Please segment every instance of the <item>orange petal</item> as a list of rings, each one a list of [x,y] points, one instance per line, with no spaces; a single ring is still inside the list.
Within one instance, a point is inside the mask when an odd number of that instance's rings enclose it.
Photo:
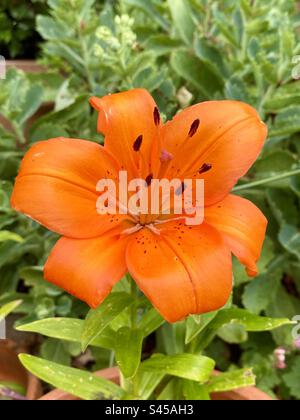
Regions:
[[[141,176],[145,179],[150,173],[155,174],[160,163],[159,158],[159,133],[161,125],[160,119],[156,103],[147,91],[142,89],[137,89],[107,96],[100,99],[95,97],[90,100],[91,105],[99,112],[98,127],[98,131],[105,135],[105,148],[111,152],[116,156],[121,167],[127,169],[132,178]]]
[[[191,228],[177,222],[172,222],[164,226],[160,235],[154,234],[149,229],[144,229],[134,236],[128,246],[126,258],[128,269],[140,288],[167,321],[174,322],[185,318],[190,314],[198,314],[212,311],[224,306],[230,295],[232,288],[232,273],[231,254],[220,235],[215,229],[205,224]]]
[[[210,205],[222,200],[230,191],[240,177],[244,176],[257,158],[262,148],[267,135],[267,128],[260,118],[255,109],[244,103],[235,101],[213,101],[202,103],[189,108],[177,115],[174,119],[163,127],[163,144],[165,149],[175,157],[170,163],[167,173],[168,179],[175,176],[186,177],[196,176],[205,180],[205,191],[206,205]]]
[[[98,181],[103,178],[115,178],[118,170],[118,165],[104,148],[92,142],[81,140],[59,138],[35,144],[25,156],[17,179],[11,200],[11,204],[13,208],[25,214],[51,230],[68,237],[81,238],[95,237],[110,229],[124,219],[120,217],[101,216],[97,213],[96,206],[98,195],[96,188]]]
[[[265,236],[268,221],[262,213],[254,204],[247,200],[238,196],[230,195],[227,198],[218,204],[205,209],[205,222],[219,230],[223,235],[234,255],[238,258],[241,263],[245,265],[250,276],[256,276],[258,272],[256,263],[259,259]]]
[[[100,238],[84,240],[77,240],[65,238],[60,239],[54,248],[45,266],[44,275],[46,280],[62,288],[74,296],[85,302],[94,309],[107,297],[114,285],[126,274],[127,270],[125,260],[125,252],[128,241],[128,237],[112,236],[108,234]]]

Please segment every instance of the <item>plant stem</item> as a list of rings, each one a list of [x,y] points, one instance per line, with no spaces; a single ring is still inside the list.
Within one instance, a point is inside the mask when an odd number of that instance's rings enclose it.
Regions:
[[[135,282],[130,275],[131,274],[127,274],[127,278],[130,284],[130,293],[133,301],[134,301],[133,305],[131,305],[131,328],[134,329],[137,327],[137,308],[136,304],[138,296],[138,291],[137,286]]]
[[[138,290],[137,286],[135,282],[132,278],[130,274],[127,274],[127,278],[129,282],[130,286],[130,292],[133,302],[133,303],[130,308],[130,325],[133,330],[137,328],[138,314],[137,304],[138,294]],[[131,378],[125,378],[121,373],[121,385],[124,390],[130,395],[134,397],[138,395],[137,382],[137,377],[135,376]]]
[[[237,192],[250,189],[257,187],[277,181],[292,177],[292,176],[299,175],[300,173],[300,168],[298,168],[298,169],[280,174],[281,175],[276,175],[271,177],[262,179],[257,181],[255,181],[238,186],[233,189],[233,192]]]

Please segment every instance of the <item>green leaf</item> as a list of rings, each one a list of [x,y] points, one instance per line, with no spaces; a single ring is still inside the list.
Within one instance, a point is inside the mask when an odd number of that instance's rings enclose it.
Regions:
[[[38,333],[47,337],[73,342],[81,343],[81,337],[84,326],[84,322],[83,320],[68,318],[50,318],[17,327],[18,331]],[[108,327],[102,331],[102,333],[92,340],[90,344],[96,347],[102,347],[108,349],[112,349],[114,346],[114,332]]]
[[[245,387],[255,386],[256,381],[256,377],[253,373],[252,369],[241,369],[243,370],[238,370],[231,372],[221,374],[212,378],[206,386],[209,393],[214,393],[231,391],[237,389]]]
[[[125,1],[128,5],[135,6],[135,7],[140,9],[144,12],[146,16],[151,18],[155,22],[162,27],[165,31],[169,31],[169,25],[165,18],[163,17],[162,13],[158,10],[157,9],[153,3],[148,0],[125,0]]]
[[[275,272],[270,271],[265,274],[254,279],[245,287],[244,293],[242,299],[245,308],[254,313],[258,314],[267,308],[269,304],[272,300],[273,295],[281,280],[282,276],[282,270],[279,270]]]
[[[234,25],[237,35],[238,42],[242,45],[242,44],[244,38],[246,21],[245,23],[245,17],[243,13],[241,8],[238,7],[234,13],[233,16]]]
[[[61,390],[69,393],[82,399],[87,400],[113,399],[113,400],[125,398],[124,392],[120,387],[109,381],[81,370],[67,367],[29,355],[21,354],[19,358],[21,362],[28,371],[42,380]]]
[[[16,309],[22,302],[22,300],[15,300],[17,301],[8,302],[10,303],[6,304],[0,308],[0,321],[2,320],[8,315]]]
[[[141,364],[141,369],[148,371],[164,373],[173,376],[196,381],[202,383],[206,382],[209,378],[215,366],[215,362],[211,359],[207,357],[190,354],[183,354],[167,356],[160,354],[156,354]]]
[[[89,312],[85,321],[81,339],[82,343],[82,349],[85,350],[88,346],[118,315],[133,303],[131,296],[125,293],[111,293],[108,297],[96,310],[92,310]]]
[[[293,397],[294,397],[299,400],[300,398],[300,385],[299,387],[300,381],[300,359],[298,356],[293,362],[290,368],[290,372],[283,375],[283,379],[286,385],[289,389]]]
[[[154,52],[156,56],[159,56],[169,54],[174,50],[174,48],[180,47],[180,41],[172,39],[168,36],[159,34],[161,35],[154,35],[148,38],[147,39],[144,44],[144,48],[149,51],[150,50]]]
[[[68,137],[68,132],[62,127],[58,125],[49,123],[46,123],[39,126],[34,130],[31,133],[30,137],[30,141],[33,143],[42,139],[54,138],[59,137]]]
[[[206,39],[197,38],[194,46],[196,55],[198,56],[201,61],[206,63],[206,64],[211,70],[219,79],[223,84],[225,79],[229,78],[230,75],[227,66],[226,66],[222,55],[219,49],[213,46],[207,44]]]
[[[41,105],[43,101],[43,88],[39,85],[33,85],[29,90],[26,95],[25,101],[23,105],[20,113],[17,119],[18,123],[22,126],[28,119],[34,115]]]
[[[192,11],[189,4],[188,0],[168,0],[168,4],[170,9],[174,24],[175,27],[182,40],[189,46],[192,44],[196,27],[193,17]]]
[[[139,367],[141,359],[142,348],[143,338],[143,331],[138,329],[133,329],[126,327],[120,329],[116,332],[115,343],[115,354],[116,360],[121,371],[125,378],[131,378],[135,376]]]
[[[57,40],[59,41],[64,39],[71,35],[72,31],[72,29],[67,26],[62,24],[56,20],[48,16],[39,15],[38,14],[36,24],[37,22],[37,30],[44,39],[49,40]]]
[[[139,370],[137,377],[139,394],[142,400],[148,400],[151,396],[157,387],[161,382],[163,379],[165,375],[164,373],[150,372],[143,371]]]
[[[187,321],[186,331],[185,344],[188,344],[194,340],[217,315],[217,312],[210,312],[212,313],[205,314],[200,316],[198,322],[196,321],[194,316],[190,316]]]
[[[227,324],[236,324],[241,325],[245,327],[246,331],[253,332],[270,331],[285,325],[291,325],[293,322],[286,318],[275,319],[271,318],[258,316],[251,313],[243,309],[236,308],[227,309],[221,310],[213,321],[209,324],[209,328],[218,329]]]
[[[290,186],[293,192],[300,198],[300,176],[295,176],[293,177],[292,177],[290,182]]]
[[[283,247],[292,254],[294,254],[300,261],[300,235],[298,227],[293,225],[285,224],[284,224],[281,229],[279,235],[279,240]]]
[[[174,378],[170,380],[157,397],[156,399],[159,401],[173,401],[182,400],[182,381],[176,378]]]
[[[71,297],[66,295],[64,295],[59,297],[56,303],[56,314],[63,317],[68,315],[71,311],[73,302]]]
[[[157,330],[165,323],[165,321],[159,313],[158,313],[156,309],[152,308],[145,314],[139,324],[139,330],[140,328],[143,332],[145,338]]]
[[[58,340],[50,338],[47,338],[43,343],[41,347],[40,354],[42,358],[47,360],[67,366],[71,365],[71,357],[69,353],[67,352],[64,344],[63,341]]]
[[[300,132],[300,119],[299,121],[300,106],[292,106],[278,113],[274,123],[271,127],[269,133],[269,137],[288,136],[292,134]]]
[[[221,327],[218,331],[218,337],[219,337],[226,342],[230,344],[238,344],[246,342],[248,338],[248,335],[244,326],[243,325],[235,324],[228,324]]]
[[[254,169],[250,173],[250,175],[253,174],[257,180],[274,176],[287,171],[292,171],[293,167],[297,162],[296,158],[291,152],[284,150],[273,150],[264,157],[256,162]],[[289,179],[285,179],[272,183],[272,187],[283,188],[287,187],[289,184]]]
[[[270,205],[272,211],[279,225],[282,226],[286,224],[297,225],[298,221],[298,208],[296,204],[294,194],[290,191],[284,191],[280,190],[270,189],[267,194],[267,198]]]
[[[223,91],[223,86],[219,79],[215,75],[207,66],[204,62],[203,62],[197,57],[193,55],[187,50],[176,50],[171,56],[171,65],[175,72],[185,80],[190,83],[199,90],[202,95],[207,98],[211,97],[219,91]]]
[[[294,104],[299,103],[300,99],[300,81],[286,84],[277,88],[271,98],[266,101],[264,105],[266,111],[271,112],[277,112]]]
[[[300,314],[300,302],[298,298],[287,292],[284,286],[280,285],[276,290],[276,294],[270,304],[266,310],[266,314],[270,317],[284,317],[282,316],[293,318],[296,314]],[[292,332],[293,327],[295,326],[291,323],[277,330],[272,331],[272,335],[274,339],[279,346],[287,346],[292,347],[294,344],[294,340]]]
[[[13,232],[7,231],[0,231],[0,242],[11,241],[17,242],[20,243],[24,242],[24,239],[19,235]]]
[[[210,400],[209,392],[207,391],[207,387],[196,382],[195,381],[185,380],[183,383],[183,393],[186,400],[193,401],[205,401]]]

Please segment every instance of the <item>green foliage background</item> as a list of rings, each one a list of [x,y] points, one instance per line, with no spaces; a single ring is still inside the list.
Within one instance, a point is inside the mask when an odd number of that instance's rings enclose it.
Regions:
[[[0,174],[1,180],[0,201],[0,305],[21,298],[24,303],[15,310],[24,316],[18,324],[55,316],[84,316],[88,308],[42,280],[42,266],[56,238],[34,223],[10,209],[9,198],[21,158],[34,141],[59,136],[79,137],[101,142],[102,138],[96,132],[96,115],[90,110],[87,99],[91,94],[100,96],[134,87],[144,87],[153,94],[163,114],[169,118],[179,109],[201,101],[224,98],[242,100],[256,107],[269,127],[269,138],[258,161],[240,185],[292,171],[300,167],[300,80],[294,79],[300,71],[296,57],[300,54],[300,18],[298,2],[294,0],[121,0],[117,1],[81,0],[47,0],[48,12],[36,16],[36,29],[42,39],[40,59],[49,68],[45,74],[29,75],[11,69],[5,81],[1,81],[0,98],[1,115],[11,122],[11,130],[0,126]],[[251,281],[239,265],[235,263],[235,287],[233,303],[258,315],[280,318],[292,318],[300,313],[300,174],[247,190],[241,190],[241,194],[256,203],[264,212],[269,220],[268,234],[260,264],[260,276]],[[257,335],[247,332],[244,326],[228,324],[222,327],[208,349],[208,354],[217,360],[218,369],[231,371],[237,367],[253,367],[261,389],[285,399],[300,399],[299,365],[300,359],[289,326]],[[58,353],[56,340],[47,339],[40,350],[45,358],[66,364],[81,352],[78,346],[62,342]],[[281,371],[274,367],[274,349],[284,347],[287,351],[287,370]],[[54,110],[40,117],[28,128],[28,122],[43,102],[54,101]],[[166,326],[161,329],[159,345],[165,349],[175,333]],[[97,368],[107,365],[109,352],[94,350]],[[11,49],[11,35],[0,29],[0,37]]]

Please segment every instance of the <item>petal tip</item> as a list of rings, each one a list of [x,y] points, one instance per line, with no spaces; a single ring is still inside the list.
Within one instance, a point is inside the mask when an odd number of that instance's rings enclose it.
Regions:
[[[91,97],[89,100],[90,105],[96,110],[99,111],[101,110],[101,99],[97,97],[93,96],[95,97]]]

